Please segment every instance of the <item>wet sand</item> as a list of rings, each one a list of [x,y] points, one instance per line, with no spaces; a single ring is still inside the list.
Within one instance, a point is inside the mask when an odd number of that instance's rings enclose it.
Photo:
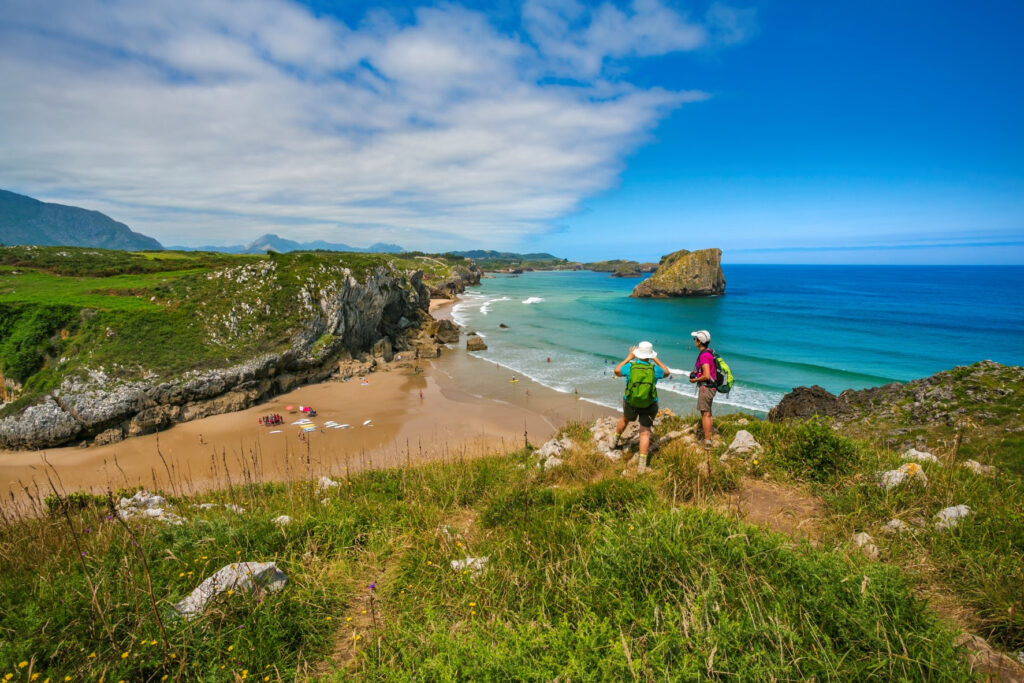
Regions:
[[[0,451],[0,492],[4,507],[26,505],[29,493],[38,500],[51,493],[46,474],[61,493],[83,490],[99,493],[126,486],[142,486],[181,494],[194,493],[249,481],[283,481],[338,476],[354,471],[484,455],[521,447],[526,439],[536,446],[546,441],[566,420],[590,420],[613,411],[552,390],[526,379],[511,384],[509,371],[468,355],[463,348],[450,349],[439,359],[369,374],[366,386],[357,377],[345,382],[336,380],[305,386],[246,410],[180,424],[164,431],[105,446],[55,448],[44,451]],[[299,438],[301,426],[291,424],[305,416],[301,412],[285,411],[287,406],[313,406],[319,415],[311,419],[318,429]],[[286,419],[282,426],[263,427],[258,418],[277,412]],[[327,421],[352,425],[342,430],[324,427]]]

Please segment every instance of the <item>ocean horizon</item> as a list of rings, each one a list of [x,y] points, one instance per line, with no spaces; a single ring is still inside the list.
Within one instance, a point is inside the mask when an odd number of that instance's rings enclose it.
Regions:
[[[577,392],[581,398],[617,409],[624,381],[613,377],[611,371],[637,341],[652,341],[662,361],[673,370],[673,379],[659,381],[661,406],[684,412],[695,410],[695,389],[686,379],[697,356],[689,332],[707,328],[712,334],[712,347],[729,362],[737,382],[731,394],[716,397],[716,412],[744,411],[762,415],[795,387],[817,384],[834,393],[915,379],[985,359],[1013,365],[1024,365],[1024,308],[1019,305],[1019,292],[1024,290],[1024,266],[759,265],[725,264],[726,292],[723,296],[679,299],[632,299],[629,295],[641,278],[615,278],[593,271],[540,271],[490,277],[466,292],[452,308],[453,320],[484,337],[489,349],[472,355],[506,367],[512,375],[522,375],[561,392]]]

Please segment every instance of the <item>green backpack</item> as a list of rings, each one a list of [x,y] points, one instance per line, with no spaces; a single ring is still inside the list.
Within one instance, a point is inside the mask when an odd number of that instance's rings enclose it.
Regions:
[[[645,408],[657,401],[657,393],[655,387],[655,372],[653,363],[635,361],[631,363],[625,395],[626,403],[635,408]]]
[[[733,386],[734,380],[733,375],[729,366],[714,350],[708,349],[712,354],[715,362],[716,376],[716,382],[715,387],[720,394],[728,394]]]

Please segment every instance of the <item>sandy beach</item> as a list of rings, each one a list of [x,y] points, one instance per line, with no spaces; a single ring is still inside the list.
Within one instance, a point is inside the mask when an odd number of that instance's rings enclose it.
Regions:
[[[55,448],[43,451],[0,451],[0,490],[5,506],[23,506],[31,497],[37,500],[51,494],[49,478],[62,493],[83,490],[97,493],[128,486],[142,486],[177,493],[194,493],[249,481],[281,481],[336,476],[359,470],[483,455],[521,447],[525,440],[539,446],[568,420],[590,420],[613,411],[555,391],[524,378],[512,383],[508,370],[469,356],[462,347],[447,349],[440,359],[395,366],[369,374],[365,385],[356,377],[348,381],[332,380],[302,387],[246,410],[179,424],[167,430],[105,446]],[[312,406],[318,413],[311,421],[316,431],[306,432],[293,423],[306,416],[286,407]],[[275,413],[285,417],[283,426],[261,426],[259,418]],[[443,317],[445,305],[432,307]],[[349,427],[331,429],[329,422]]]

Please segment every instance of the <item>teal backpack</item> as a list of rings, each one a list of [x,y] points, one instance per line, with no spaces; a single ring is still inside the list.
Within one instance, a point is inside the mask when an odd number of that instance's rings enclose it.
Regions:
[[[625,395],[626,402],[631,406],[639,409],[648,407],[657,401],[657,393],[655,387],[655,372],[653,363],[633,361],[630,368]]]

